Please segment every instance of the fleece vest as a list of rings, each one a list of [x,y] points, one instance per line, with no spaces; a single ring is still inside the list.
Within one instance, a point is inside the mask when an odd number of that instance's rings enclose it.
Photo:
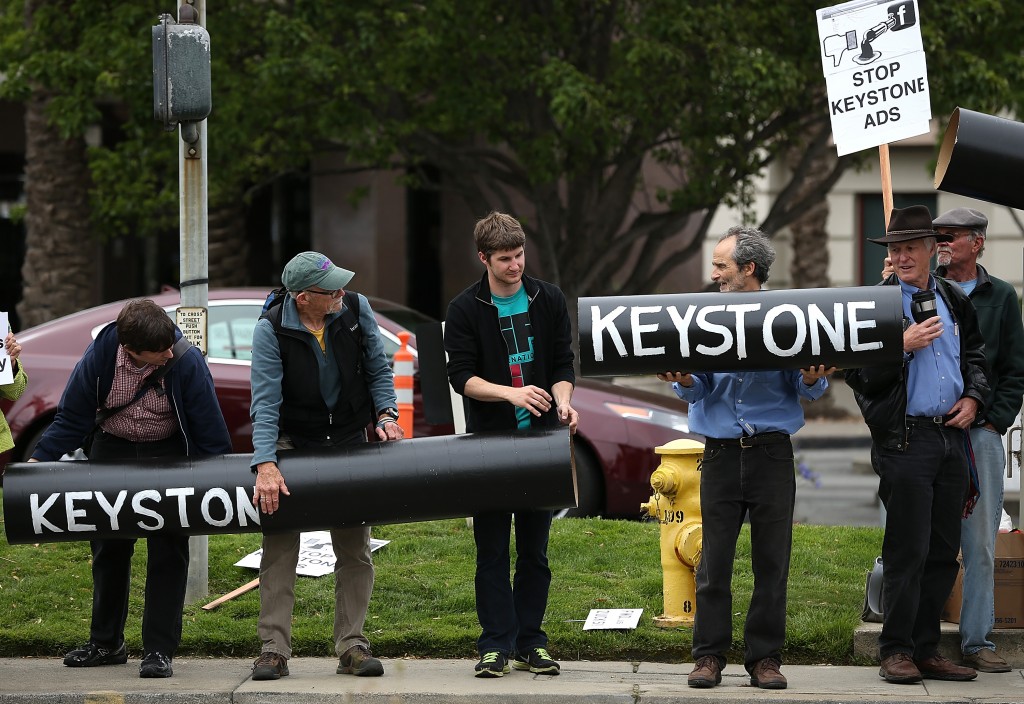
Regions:
[[[358,295],[346,292],[343,313],[332,321],[325,332],[333,361],[338,367],[341,378],[341,389],[334,408],[328,408],[320,391],[318,362],[314,355],[321,353],[313,350],[308,332],[282,328],[281,323],[283,305],[273,305],[262,315],[272,323],[277,336],[283,367],[282,396],[279,425],[282,431],[296,440],[297,448],[309,443],[323,443],[352,434],[373,422],[372,401],[364,374],[362,334],[358,321]]]

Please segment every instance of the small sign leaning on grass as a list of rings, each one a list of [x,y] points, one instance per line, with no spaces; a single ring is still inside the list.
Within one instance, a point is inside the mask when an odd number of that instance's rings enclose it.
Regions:
[[[591,609],[582,630],[595,630],[636,629],[643,609]]]

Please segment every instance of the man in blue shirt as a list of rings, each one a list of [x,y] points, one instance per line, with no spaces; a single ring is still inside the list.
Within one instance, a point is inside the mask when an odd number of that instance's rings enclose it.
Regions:
[[[744,664],[754,686],[767,689],[786,689],[787,680],[780,670],[785,633],[787,588],[795,495],[794,454],[790,436],[805,424],[800,399],[819,399],[829,385],[826,377],[835,370],[823,365],[802,370],[697,373],[671,372],[657,375],[662,381],[671,381],[678,396],[689,403],[689,428],[705,436],[700,493],[703,528],[703,553],[696,575],[696,610],[692,649],[695,665],[687,680],[691,687],[710,688],[720,683],[732,637],[732,604],[731,583],[737,538],[746,515],[751,523],[751,560],[755,583],[744,631],[745,649]],[[733,227],[720,239],[713,253],[711,278],[722,292],[759,291],[765,282],[776,254],[765,234],[753,228]]]
[[[960,287],[928,272],[939,241],[948,242],[952,238],[933,229],[930,212],[924,205],[892,210],[886,237],[869,240],[887,246],[895,275],[881,284],[901,286],[905,326],[903,365],[847,370],[846,377],[872,435],[872,466],[880,478],[879,495],[888,512],[882,549],[884,621],[879,640],[880,676],[892,683],[916,683],[923,678],[962,681],[976,678],[976,670],[953,663],[938,653],[940,614],[958,572],[957,554],[960,546],[960,523],[970,482],[965,433],[979,415],[989,392],[984,347],[974,308]]]

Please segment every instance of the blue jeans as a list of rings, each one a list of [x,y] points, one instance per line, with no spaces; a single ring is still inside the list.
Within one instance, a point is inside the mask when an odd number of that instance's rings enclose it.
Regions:
[[[696,607],[692,652],[695,661],[705,656],[715,656],[721,668],[726,665],[725,654],[732,645],[733,608],[731,587],[737,540],[745,518],[750,520],[751,566],[754,577],[754,587],[744,626],[744,664],[748,672],[758,660],[769,657],[781,660],[781,652],[785,639],[787,592],[795,495],[794,453],[790,441],[744,448],[707,438],[701,468],[700,494],[703,529],[703,554],[696,573]]]
[[[964,568],[963,597],[960,618],[961,649],[964,654],[973,654],[982,649],[996,649],[988,637],[994,625],[994,579],[993,574],[995,537],[999,526],[1003,501],[1005,458],[1001,437],[996,431],[983,428],[972,428],[970,432],[979,478],[980,496],[972,514],[961,522],[961,541]]]
[[[479,653],[498,651],[508,656],[517,653],[525,653],[534,647],[547,647],[547,637],[542,628],[551,578],[547,557],[547,548],[552,516],[552,511],[521,511],[515,513],[516,560],[514,578],[509,579],[512,513],[486,513],[473,516],[473,528],[477,551],[475,584],[477,612],[482,631],[478,641]]]

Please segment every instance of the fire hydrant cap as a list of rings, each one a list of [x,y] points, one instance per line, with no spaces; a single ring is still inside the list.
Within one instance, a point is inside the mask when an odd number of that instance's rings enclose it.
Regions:
[[[662,455],[679,455],[702,454],[705,446],[701,442],[689,439],[678,439],[654,448],[655,453]]]

